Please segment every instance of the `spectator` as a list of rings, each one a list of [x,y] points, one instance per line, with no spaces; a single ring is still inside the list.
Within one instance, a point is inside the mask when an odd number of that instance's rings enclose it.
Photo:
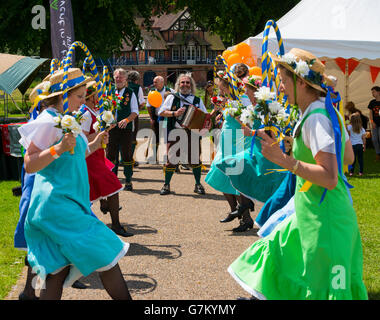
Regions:
[[[366,130],[367,130],[369,118],[364,115],[363,115],[361,111],[355,107],[355,104],[351,101],[349,101],[346,105],[346,109],[348,112],[347,119],[345,120],[349,120],[352,114],[357,113],[359,113],[361,118],[363,128]]]
[[[358,160],[359,164],[359,176],[363,176],[363,153],[365,150],[365,142],[366,136],[365,131],[362,125],[361,117],[359,113],[355,113],[351,115],[350,120],[351,124],[347,128],[349,134],[355,157],[355,159],[351,167],[349,176],[350,175],[351,177],[354,173],[355,165]]]
[[[376,154],[376,161],[380,161],[380,113],[379,115],[380,109],[380,87],[378,86],[374,86],[371,90],[374,98],[375,99],[371,100],[368,106],[368,109],[370,109],[370,124],[372,131],[372,139],[374,146]]]

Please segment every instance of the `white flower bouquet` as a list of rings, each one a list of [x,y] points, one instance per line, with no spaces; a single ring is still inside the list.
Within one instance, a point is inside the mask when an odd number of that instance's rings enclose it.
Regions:
[[[276,132],[277,136],[282,135],[289,134],[289,128],[293,126],[298,117],[298,112],[292,108],[290,112],[287,112],[284,106],[279,102],[275,100],[276,94],[267,87],[262,87],[254,94],[258,102],[255,106],[247,107],[242,113],[240,119],[243,123],[252,127],[254,120],[260,120],[267,132],[272,131]]]
[[[102,116],[100,115],[97,116],[97,122],[94,123],[93,128],[96,132],[98,132],[102,129],[106,130],[111,127],[111,125],[116,123],[116,121],[114,115],[112,111],[108,110],[103,112]]]
[[[53,118],[55,123],[56,123],[55,127],[60,128],[64,134],[68,133],[72,133],[76,138],[82,131],[81,124],[83,115],[80,111],[75,111],[71,113],[68,113],[62,116],[61,114]],[[74,150],[70,150],[70,154],[74,154]]]

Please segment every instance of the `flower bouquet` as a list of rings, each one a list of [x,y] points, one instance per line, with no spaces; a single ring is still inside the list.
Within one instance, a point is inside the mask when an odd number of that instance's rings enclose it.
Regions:
[[[115,116],[116,111],[120,109],[120,105],[123,98],[119,94],[114,93],[107,95],[108,94],[103,94],[103,107],[105,111],[111,111]]]
[[[240,119],[243,124],[251,126],[255,120],[260,120],[268,136],[270,131],[274,132],[275,136],[280,140],[286,135],[290,135],[292,130],[288,130],[293,128],[298,118],[298,110],[295,106],[287,110],[281,103],[275,100],[276,96],[275,92],[271,92],[269,88],[264,86],[259,88],[255,95],[258,103],[254,106],[249,106],[243,110]]]
[[[116,122],[113,112],[109,110],[103,112],[102,116],[100,115],[97,116],[97,122],[94,123],[93,128],[96,132],[99,132],[101,129],[106,130],[110,128],[112,124],[115,124]]]
[[[72,133],[76,138],[82,131],[81,125],[83,114],[79,111],[75,111],[71,113],[67,113],[64,115],[59,114],[58,116],[54,117],[54,122],[56,123],[55,127],[60,128],[64,134],[68,133]],[[70,154],[74,154],[74,150],[70,150]]]

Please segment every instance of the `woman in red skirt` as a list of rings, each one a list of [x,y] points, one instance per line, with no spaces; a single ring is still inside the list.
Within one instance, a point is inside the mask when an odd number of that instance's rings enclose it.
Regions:
[[[121,208],[119,206],[119,193],[123,188],[117,176],[111,171],[110,165],[111,163],[105,157],[104,149],[98,149],[98,150],[86,158],[90,188],[90,200],[93,204],[96,200],[100,200],[100,209],[105,214],[110,211],[112,225],[111,229],[117,234],[124,237],[134,236],[133,234],[126,231],[119,221],[119,212]],[[96,117],[99,115],[97,108],[98,100],[95,80],[87,84],[86,104],[83,109],[84,113],[83,118],[82,129],[90,142],[97,135],[93,127],[97,121]]]

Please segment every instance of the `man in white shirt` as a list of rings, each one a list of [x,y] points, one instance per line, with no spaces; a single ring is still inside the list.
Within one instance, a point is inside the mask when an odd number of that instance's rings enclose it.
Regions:
[[[127,77],[127,71],[121,68],[119,68],[114,71],[115,89],[115,93],[119,94],[123,98],[120,104],[120,108],[116,113],[117,126],[109,131],[109,143],[107,147],[107,158],[115,164],[113,171],[117,176],[119,160],[118,162],[119,150],[121,154],[121,160],[120,164],[124,167],[124,173],[126,181],[124,190],[131,191],[133,189],[131,180],[133,173],[133,152],[132,148],[133,136],[133,121],[138,116],[139,112],[138,104],[136,96],[132,90],[128,88]]]
[[[185,112],[187,106],[192,105],[207,113],[207,111],[202,100],[194,95],[196,88],[195,83],[190,73],[180,74],[177,80],[175,87],[176,94],[170,94],[165,100],[158,112],[159,116],[167,118],[167,129],[169,138],[168,145],[168,159],[166,165],[164,166],[165,176],[165,182],[160,192],[161,195],[165,195],[170,193],[170,182],[176,168],[176,164],[171,163],[171,154],[170,149],[175,145],[181,142],[179,137],[174,141],[170,141],[170,131],[176,128],[179,129],[185,130],[187,138],[187,159],[192,168],[195,180],[195,185],[194,192],[200,194],[205,194],[205,191],[203,187],[200,183],[202,165],[200,159],[200,135],[196,138],[198,145],[192,145],[195,139],[191,139],[191,131],[187,129],[183,129],[177,121],[178,117],[181,117]],[[191,156],[193,152],[198,152],[196,161]],[[179,157],[180,148],[175,155]],[[197,149],[199,150],[192,150],[192,147]]]
[[[152,129],[155,135],[154,139],[156,140],[152,141],[152,146],[154,146],[157,154],[158,146],[160,139],[159,132],[160,132],[159,128],[160,128],[159,118],[158,113],[166,98],[171,92],[175,92],[172,89],[164,85],[164,78],[161,76],[157,76],[153,79],[153,83],[154,89],[150,90],[153,91],[157,91],[161,94],[162,98],[162,101],[161,106],[156,108],[150,105],[149,100],[146,104],[150,118],[151,129]]]
[[[140,79],[140,75],[138,71],[133,70],[128,72],[128,77],[127,75],[128,83],[128,88],[132,90],[135,94],[137,98],[138,102],[138,107],[140,111],[143,108],[145,104],[145,100],[142,88],[139,84]],[[134,155],[134,153],[137,143],[137,138],[136,140],[138,129],[139,131],[139,117],[137,114],[137,116],[134,120],[133,130],[132,151],[132,155]],[[138,162],[133,160],[135,168],[136,167],[138,166]]]

